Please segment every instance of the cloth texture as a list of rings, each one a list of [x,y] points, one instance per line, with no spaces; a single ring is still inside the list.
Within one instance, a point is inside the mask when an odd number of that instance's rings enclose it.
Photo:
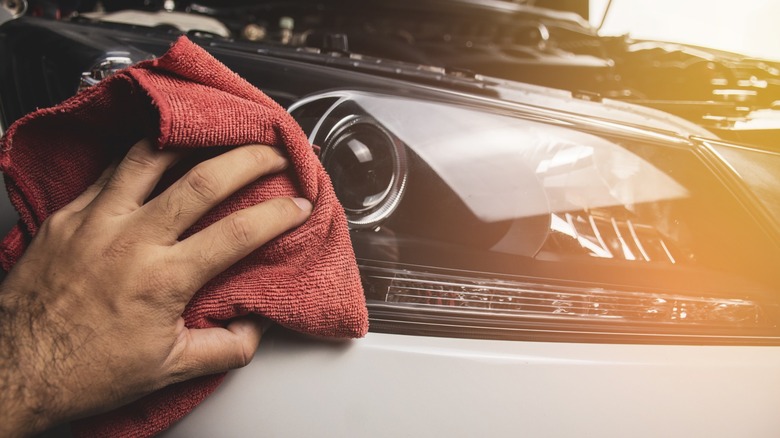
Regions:
[[[159,148],[202,148],[212,154],[227,147],[255,143],[273,145],[285,150],[292,166],[285,172],[259,179],[214,208],[186,233],[191,234],[235,211],[278,196],[305,197],[313,203],[312,215],[303,225],[276,238],[212,280],[194,295],[183,313],[188,328],[223,327],[228,319],[252,313],[262,315],[281,325],[306,334],[338,338],[362,337],[368,329],[366,305],[344,215],[329,179],[302,130],[281,106],[230,70],[198,46],[182,36],[163,57],[126,69],[55,107],[39,110],[23,118],[10,128],[0,144],[0,162],[11,201],[20,214],[19,224],[2,240],[0,263],[6,271],[15,264],[45,219],[84,191],[111,162],[124,155],[128,148],[143,137],[155,139]],[[76,436],[134,437],[155,435],[192,410],[223,381],[224,374],[208,376],[172,385],[117,410],[74,423],[73,431]]]

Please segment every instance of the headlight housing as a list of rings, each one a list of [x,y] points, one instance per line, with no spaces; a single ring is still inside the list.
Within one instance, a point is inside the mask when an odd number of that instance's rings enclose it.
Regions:
[[[750,203],[735,194],[718,166],[713,167],[695,144],[656,133],[629,135],[593,126],[575,126],[526,114],[511,114],[487,107],[360,92],[336,92],[305,99],[290,110],[306,129],[313,144],[325,144],[322,160],[347,211],[371,313],[372,330],[398,333],[505,339],[674,343],[780,343],[777,293],[780,288],[774,265],[779,259],[776,238],[757,226]],[[381,150],[384,158],[371,164],[381,183],[364,183],[365,175],[354,176],[343,162],[357,162],[355,150]],[[368,131],[359,135],[347,130],[363,124]],[[360,137],[360,145],[349,149],[348,142]]]

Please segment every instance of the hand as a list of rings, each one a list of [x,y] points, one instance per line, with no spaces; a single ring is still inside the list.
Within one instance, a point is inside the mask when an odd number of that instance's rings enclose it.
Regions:
[[[48,218],[0,289],[0,436],[34,433],[59,422],[115,408],[169,384],[246,365],[254,355],[262,333],[262,321],[253,316],[235,320],[225,328],[187,329],[180,314],[194,293],[210,279],[279,234],[305,222],[312,206],[304,199],[277,198],[237,212],[179,242],[179,237],[201,216],[236,190],[264,175],[286,169],[287,161],[279,152],[268,146],[250,145],[237,148],[199,164],[161,194],[147,201],[162,175],[180,156],[179,152],[153,150],[148,141],[141,141],[130,149],[126,157],[75,200]]]

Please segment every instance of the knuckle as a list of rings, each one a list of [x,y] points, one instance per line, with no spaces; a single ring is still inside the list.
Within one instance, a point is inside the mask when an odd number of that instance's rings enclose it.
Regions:
[[[197,200],[204,203],[212,203],[218,199],[218,180],[215,175],[199,165],[195,167],[183,177],[183,183],[186,190]]]
[[[254,352],[252,348],[248,346],[245,342],[241,343],[240,351],[237,355],[234,364],[234,368],[242,368],[248,365],[252,360],[254,356]]]
[[[63,236],[70,235],[77,228],[78,224],[76,223],[72,214],[66,210],[58,210],[45,219],[40,228],[39,233]]]
[[[42,228],[52,229],[56,229],[60,228],[69,221],[70,215],[66,211],[62,210],[58,210],[49,216],[42,224]]]
[[[173,383],[205,375],[244,367],[250,363],[254,356],[254,351],[251,347],[235,337],[223,337],[219,340],[223,343],[220,349],[207,352],[201,351],[196,354],[185,351],[178,355],[166,366],[168,383]]]
[[[239,247],[244,247],[252,243],[252,228],[249,219],[242,215],[237,214],[227,217],[225,224],[227,237],[232,246]]]
[[[281,155],[269,146],[257,146],[246,148],[246,153],[248,153],[253,163],[259,168],[269,171],[280,170],[284,168],[287,163]]]
[[[231,352],[227,357],[226,367],[232,369],[241,368],[247,366],[252,360],[254,356],[256,348],[253,348],[250,341],[246,338],[235,334],[231,336],[232,345],[230,350]]]
[[[158,163],[157,155],[153,154],[146,148],[138,146],[133,146],[127,153],[121,165],[139,170],[151,168],[155,168]]]

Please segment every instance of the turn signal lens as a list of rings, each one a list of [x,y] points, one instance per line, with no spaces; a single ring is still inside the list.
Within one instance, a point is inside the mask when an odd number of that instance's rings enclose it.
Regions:
[[[538,338],[541,333],[567,332],[569,341],[574,341],[573,332],[619,335],[673,335],[677,337],[719,337],[728,336],[764,339],[775,338],[777,323],[774,316],[777,310],[767,312],[763,303],[748,299],[633,290],[621,290],[583,285],[560,285],[521,281],[469,277],[412,270],[361,265],[361,271],[369,304],[393,311],[396,316],[405,310],[414,316],[409,319],[419,328],[429,324],[441,328],[452,324],[462,336],[469,328],[473,331],[486,328],[511,330],[531,333]],[[397,324],[392,330],[399,333]],[[395,323],[405,319],[396,317]]]

